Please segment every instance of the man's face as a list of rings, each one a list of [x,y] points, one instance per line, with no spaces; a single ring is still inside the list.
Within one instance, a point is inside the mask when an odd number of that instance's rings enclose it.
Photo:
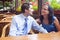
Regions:
[[[29,12],[30,15],[33,15],[32,11],[33,12],[34,11],[32,7],[34,6],[30,5]]]
[[[32,6],[31,4],[29,10],[27,10],[25,11],[27,15],[32,15],[33,13],[32,14],[33,10]]]

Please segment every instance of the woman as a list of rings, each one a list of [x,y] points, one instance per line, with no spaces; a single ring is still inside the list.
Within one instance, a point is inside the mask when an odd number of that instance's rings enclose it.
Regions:
[[[54,16],[54,14],[53,10],[49,5],[45,4],[43,6],[42,4],[41,16],[40,15],[40,20],[42,24],[42,28],[43,27],[49,32],[55,32],[60,31],[60,27],[58,19]]]

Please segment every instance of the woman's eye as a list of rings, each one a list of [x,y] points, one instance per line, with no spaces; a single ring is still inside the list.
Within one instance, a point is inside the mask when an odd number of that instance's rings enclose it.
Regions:
[[[46,10],[48,9],[43,9]]]

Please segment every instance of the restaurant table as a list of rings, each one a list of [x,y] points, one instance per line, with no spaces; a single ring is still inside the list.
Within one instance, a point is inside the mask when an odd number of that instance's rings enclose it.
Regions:
[[[53,33],[41,34],[37,34],[29,35],[21,36],[17,36],[11,37],[13,36],[9,37],[1,37],[0,40],[60,40],[60,32],[56,32],[58,33]]]

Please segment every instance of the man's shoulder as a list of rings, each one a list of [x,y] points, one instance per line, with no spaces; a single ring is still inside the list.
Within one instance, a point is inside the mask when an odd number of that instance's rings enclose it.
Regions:
[[[31,16],[28,16],[29,19],[35,19]]]
[[[19,15],[15,15],[13,18],[17,18],[22,15],[20,14]]]
[[[28,18],[34,18],[32,16],[28,16]]]
[[[17,15],[16,15],[12,18],[17,18],[19,16]]]

